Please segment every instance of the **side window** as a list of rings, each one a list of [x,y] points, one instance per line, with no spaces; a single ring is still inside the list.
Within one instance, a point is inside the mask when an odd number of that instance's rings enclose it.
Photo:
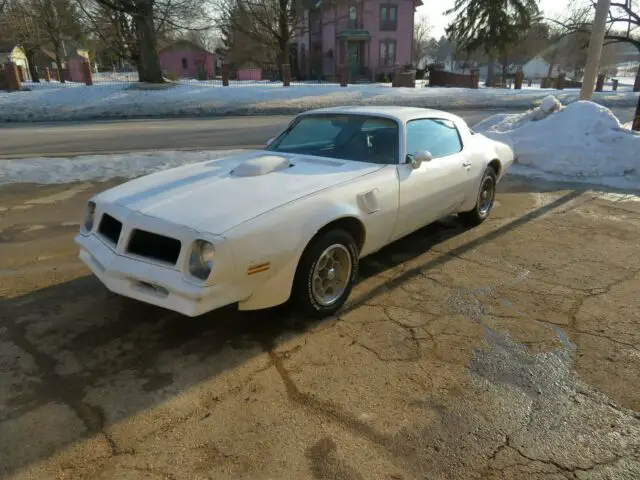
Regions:
[[[458,131],[455,125],[451,120],[432,118],[426,119],[413,120],[407,123],[406,132],[406,145],[408,154],[415,154],[416,152],[428,150],[434,158],[455,154],[462,150],[462,145]]]

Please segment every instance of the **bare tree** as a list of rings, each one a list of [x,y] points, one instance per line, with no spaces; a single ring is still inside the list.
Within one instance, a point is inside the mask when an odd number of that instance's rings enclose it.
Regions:
[[[208,51],[213,52],[218,47],[220,43],[218,38],[214,34],[213,30],[191,30],[186,32],[183,36],[185,39],[202,48]]]
[[[93,1],[89,2],[78,2],[84,15],[84,20],[87,27],[93,33],[92,38],[93,49],[95,56],[101,60],[107,60],[107,63],[118,64],[131,62],[138,67],[140,63],[140,57],[134,22],[131,16],[121,11],[115,10]]]
[[[227,38],[226,44],[233,43],[238,48],[249,50],[258,50],[263,57],[272,58],[279,65],[289,63],[290,46],[296,38],[308,34],[312,36],[319,35],[324,26],[343,22],[350,19],[351,9],[358,9],[360,17],[366,12],[366,2],[351,3],[347,0],[330,0],[319,2],[312,0],[216,0],[216,8],[221,13],[217,25]],[[314,55],[310,48],[309,56]],[[228,40],[233,37],[233,42]]]
[[[75,5],[69,0],[27,0],[30,6],[42,28],[43,35],[52,47],[56,60],[56,65],[59,73],[59,77],[63,82],[62,68],[67,56],[65,48],[65,40],[78,38],[81,34],[81,30]]]
[[[431,34],[433,30],[433,27],[427,18],[423,17],[416,22],[414,26],[413,37],[413,61],[417,67],[427,54],[429,50],[429,41],[432,39]]]
[[[66,58],[65,41],[79,38],[82,32],[74,5],[68,0],[8,0],[4,17],[6,31],[10,32],[10,36],[15,43],[21,45],[26,54],[32,79],[37,82],[39,78],[36,66],[36,56],[43,46],[51,46],[55,55],[57,67],[59,71],[61,80],[65,81],[62,75],[62,67]]]
[[[0,31],[4,35],[2,39],[21,46],[26,55],[30,74],[32,81],[39,82],[39,77],[35,60],[36,55],[44,44],[42,28],[38,20],[26,6],[25,3],[17,0],[7,0],[4,4],[2,15],[0,18]]]
[[[608,27],[605,37],[605,44],[618,43],[627,43],[632,45],[640,52],[640,3],[636,0],[626,0],[618,2],[611,2],[607,23]],[[580,5],[572,8],[568,17],[562,20],[553,19],[549,18],[548,21],[560,26],[567,32],[590,32],[591,25],[593,18],[593,9],[595,9],[596,2],[591,0],[590,5],[586,6]],[[620,25],[626,25],[626,29],[620,29]]]
[[[219,8],[221,15],[219,21],[220,28],[225,31],[227,36],[234,36],[234,44],[238,44],[241,37],[245,38],[248,43],[254,43],[262,47],[276,51],[278,65],[288,63],[289,53],[289,46],[299,25],[302,21],[301,13],[295,0],[219,0]]]
[[[112,10],[117,13],[123,14],[123,18],[131,21],[132,32],[135,32],[135,41],[139,54],[137,65],[138,69],[139,80],[144,82],[155,83],[163,83],[164,81],[160,65],[157,49],[156,29],[154,24],[155,6],[155,0],[96,0],[99,4]]]
[[[78,0],[88,23],[96,35],[109,51],[121,59],[128,60],[136,65],[140,81],[160,84],[164,81],[157,50],[157,38],[170,39],[187,31],[209,29],[213,21],[204,14],[202,0]]]

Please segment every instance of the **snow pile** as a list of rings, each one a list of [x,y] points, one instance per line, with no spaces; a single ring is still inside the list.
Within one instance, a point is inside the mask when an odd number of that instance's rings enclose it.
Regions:
[[[561,109],[562,105],[555,97],[550,95],[544,98],[539,106],[521,114],[496,114],[480,122],[474,126],[475,130],[484,132],[489,131],[498,131],[502,132],[512,130],[532,121],[537,121],[547,117],[551,113]]]
[[[513,173],[550,174],[559,179],[602,184],[625,188],[640,189],[640,135],[622,127],[618,120],[609,109],[588,101],[579,101],[563,107],[553,97],[544,100],[541,106],[523,114],[494,116],[476,125],[473,129],[487,136],[510,144],[519,162]]]
[[[105,155],[93,155],[70,158],[41,157],[15,160],[3,160],[0,164],[0,185],[10,183],[22,183],[55,184],[79,181],[103,181],[113,178],[131,178],[187,164],[212,160],[221,159],[241,152],[241,150],[215,151],[166,151]]]

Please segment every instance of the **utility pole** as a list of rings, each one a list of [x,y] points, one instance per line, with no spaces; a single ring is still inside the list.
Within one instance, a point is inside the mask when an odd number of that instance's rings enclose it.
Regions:
[[[588,53],[584,76],[582,89],[580,95],[580,100],[589,100],[593,97],[594,88],[599,66],[606,29],[606,22],[611,0],[598,0],[595,13],[594,21],[590,37]]]
[[[632,130],[640,132],[640,94],[639,96],[638,101],[632,125]]]

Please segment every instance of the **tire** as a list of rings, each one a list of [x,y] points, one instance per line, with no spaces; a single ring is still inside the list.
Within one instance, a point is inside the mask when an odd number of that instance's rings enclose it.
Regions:
[[[483,175],[478,192],[476,204],[472,210],[464,212],[460,212],[458,216],[465,225],[472,227],[481,224],[490,214],[494,205],[497,180],[496,172],[493,168],[487,167]],[[484,197],[483,193],[487,191],[487,187],[489,188],[488,197]]]
[[[315,318],[320,318],[331,316],[341,308],[351,293],[358,271],[358,248],[352,237],[346,231],[335,229],[322,234],[313,240],[306,248],[298,265],[293,285],[292,300],[303,314]],[[335,282],[336,288],[331,287],[321,288],[319,283],[322,278],[326,281],[322,284]],[[320,294],[323,289],[327,293],[324,297]]]

